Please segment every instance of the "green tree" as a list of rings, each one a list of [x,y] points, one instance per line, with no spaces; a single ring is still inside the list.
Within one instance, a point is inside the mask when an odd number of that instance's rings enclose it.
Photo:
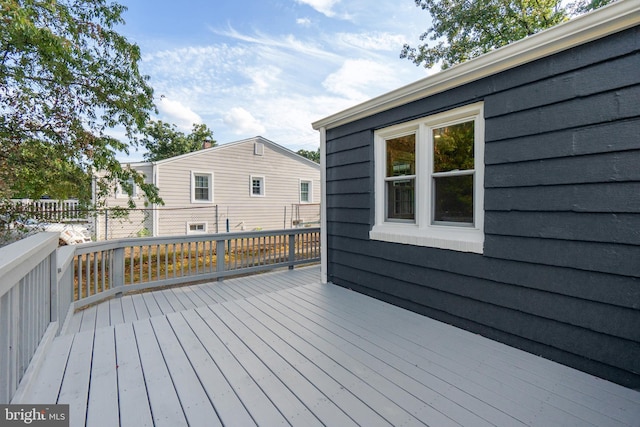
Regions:
[[[302,156],[317,163],[320,163],[320,148],[318,148],[318,149],[314,151],[310,151],[302,149],[301,149],[296,152],[297,154]]]
[[[106,195],[116,182],[125,183],[131,178],[143,189],[151,202],[159,202],[157,188],[144,182],[142,176],[122,167],[116,158],[118,152],[128,153],[129,144],[136,145],[154,107],[152,89],[138,69],[140,49],[115,31],[116,26],[124,23],[122,17],[125,7],[105,0],[0,0],[0,201],[16,196],[38,198],[45,194],[53,198],[79,197],[86,202],[90,197],[91,174],[95,170],[107,171],[96,185],[99,195]],[[127,144],[108,134],[114,127],[126,134]]]
[[[144,156],[147,161],[157,161],[199,150],[207,146],[212,147],[216,145],[212,131],[204,124],[193,124],[192,133],[186,134],[178,130],[176,126],[160,121],[151,121],[144,130],[146,135],[142,140],[142,144],[147,150]]]
[[[579,0],[564,7],[562,0],[414,0],[416,5],[429,13],[432,19],[432,26],[420,36],[420,41],[428,41],[415,47],[405,44],[400,54],[400,58],[406,58],[418,65],[422,65],[426,68],[431,68],[440,63],[443,69],[465,61],[563,22],[578,14],[603,6],[616,0]]]

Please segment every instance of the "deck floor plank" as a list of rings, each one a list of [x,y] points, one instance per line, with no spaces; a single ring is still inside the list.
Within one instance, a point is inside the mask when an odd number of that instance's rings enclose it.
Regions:
[[[175,298],[183,308],[185,310],[193,309],[197,307],[189,297],[189,296],[185,294],[182,287],[175,288],[167,289],[168,293],[173,294],[173,298]],[[170,295],[167,295],[168,300]]]
[[[300,325],[301,319],[297,319],[286,316],[287,306],[274,307],[260,297],[248,301],[281,325],[295,342],[295,348],[313,347],[318,353],[317,360],[323,365],[334,362],[333,375],[341,381],[345,387],[353,390],[356,395],[366,396],[366,403],[380,412],[381,415],[394,425],[425,425],[419,420],[429,420],[438,425],[456,425],[454,421],[430,407],[381,374],[380,371],[372,369],[353,357],[350,353],[356,349],[349,343],[340,343],[342,349],[334,344],[334,337],[326,335],[322,337],[316,334],[320,331],[314,328],[306,329]],[[475,425],[482,425],[481,420],[475,419]]]
[[[150,317],[150,314],[142,294],[134,294],[130,296],[134,306],[137,319],[138,320],[146,319]]]
[[[297,327],[298,335],[316,336],[315,345],[335,360],[340,360],[342,364],[360,372],[366,368],[384,376],[384,381],[370,375],[370,381],[374,381],[375,387],[381,390],[388,390],[391,395],[399,398],[404,407],[419,418],[431,420],[440,425],[451,423],[452,419],[462,425],[487,426],[499,424],[504,425],[518,425],[518,421],[512,417],[487,405],[470,395],[461,393],[450,383],[437,376],[428,374],[413,363],[404,360],[398,355],[399,349],[388,344],[387,337],[381,335],[377,343],[373,343],[363,338],[360,334],[343,327],[340,323],[332,323],[330,317],[331,306],[314,312],[314,307],[305,305],[303,300],[294,298],[280,302],[288,294],[283,292],[276,295],[265,295],[262,299],[276,311],[285,315],[299,325],[310,325],[305,328]],[[405,390],[393,390],[400,387]],[[443,414],[451,414],[450,418]],[[388,380],[390,385],[383,382]],[[413,407],[408,405],[413,402]]]
[[[134,323],[134,330],[140,358],[142,370],[155,426],[174,426],[187,425],[187,421],[173,382],[166,365],[151,324],[147,318]]]
[[[239,397],[254,419],[260,420],[266,425],[289,425],[284,417],[273,404],[239,362],[223,341],[218,336],[219,331],[213,331],[201,317],[193,310],[184,311],[183,315],[195,333],[201,340],[208,352],[214,359],[216,364],[224,374],[227,381],[234,389],[235,393]]]
[[[237,361],[271,401],[291,425],[319,426],[323,424],[319,421],[298,398],[269,368],[254,352],[253,348],[259,340],[256,336],[247,335],[243,341],[238,335],[238,331],[230,326],[239,327],[238,323],[226,324],[213,312],[205,308],[201,308],[196,311],[225,344],[230,351],[234,354]]]
[[[214,358],[207,350],[200,339],[193,330],[181,313],[172,313],[167,317],[183,349],[189,356],[189,360],[199,380],[213,404],[221,421],[227,426],[248,426],[255,425],[255,422],[238,396],[227,380]]]
[[[83,311],[82,319],[79,330],[80,332],[85,331],[91,331],[95,330],[96,324],[97,306],[93,305],[84,310]]]
[[[175,293],[170,289],[165,289],[157,292],[162,295],[167,302],[167,304],[172,308],[165,313],[173,312],[177,312],[185,309],[185,306],[180,301]]]
[[[121,302],[122,309],[124,321],[126,323],[132,323],[138,319],[135,308],[134,303],[131,296],[127,295],[128,296],[123,296],[119,298]]]
[[[144,301],[147,309],[149,313],[149,317],[161,316],[163,313],[155,297],[153,292],[146,292],[141,294]]]
[[[378,393],[371,389],[364,387],[336,363],[329,359],[303,339],[292,333],[286,328],[263,313],[246,300],[239,300],[235,302],[268,328],[270,339],[287,345],[287,356],[294,368],[311,381],[337,405],[345,409],[356,422],[361,425],[394,425],[377,411],[380,410],[393,410],[386,402],[382,405],[379,404]],[[372,399],[364,392],[373,392]]]
[[[167,319],[163,316],[152,318],[151,322],[168,369],[180,400],[189,425],[198,426],[223,426],[219,420],[214,408],[191,365]]]
[[[55,404],[57,401],[73,342],[75,335],[63,335],[54,340],[48,353],[42,364],[38,377],[38,382],[32,386],[24,397],[24,402],[37,402],[43,404]]]
[[[106,327],[111,325],[110,311],[109,304],[98,304],[96,307],[96,316],[95,327],[96,329]]]
[[[124,319],[122,307],[121,298],[116,297],[109,300],[109,305],[110,319],[111,325],[115,325],[119,324],[124,323]]]
[[[89,398],[87,406],[87,425],[97,425],[101,424],[114,426],[119,424],[118,390],[116,366],[116,353],[114,331],[113,327],[103,327],[96,330],[94,340],[91,368],[91,375],[89,391]]]
[[[139,355],[132,323],[119,325],[114,327],[116,343],[116,369],[118,381],[118,396],[120,415],[120,425],[124,427],[153,426],[153,421]]]
[[[245,342],[253,342],[251,349],[292,392],[327,426],[353,426],[357,425],[349,416],[316,387],[316,386],[293,367],[286,358],[287,354],[281,355],[278,351],[282,351],[281,346],[277,345],[277,341],[267,340],[268,334],[263,325],[250,315],[244,315],[246,312],[237,304],[231,302],[215,308],[215,314],[219,317]]]
[[[63,380],[61,386],[57,403],[69,403],[69,407],[71,426],[80,426],[85,425],[90,378],[91,365],[93,348],[94,331],[85,331],[75,334]]]
[[[66,322],[64,334],[54,339],[40,367],[19,403],[69,403],[72,426],[102,427],[107,425],[134,426],[223,425],[230,426],[273,425],[382,426],[386,425],[541,426],[640,426],[640,393],[338,286],[320,284],[317,266],[241,277],[114,298],[76,313]]]

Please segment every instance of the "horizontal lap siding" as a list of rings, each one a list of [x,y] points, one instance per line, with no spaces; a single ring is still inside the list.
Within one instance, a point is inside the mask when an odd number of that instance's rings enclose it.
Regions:
[[[640,388],[640,167],[640,31],[635,28],[577,48],[329,131],[327,135],[327,220],[329,256],[328,275],[333,282],[635,388]],[[485,247],[482,255],[372,241],[367,236],[374,222],[373,133],[376,129],[481,100],[485,107]]]

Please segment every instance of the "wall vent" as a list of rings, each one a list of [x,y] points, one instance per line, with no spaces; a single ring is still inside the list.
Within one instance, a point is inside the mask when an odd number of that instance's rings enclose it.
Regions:
[[[262,156],[264,153],[264,144],[259,142],[255,142],[257,143],[254,143],[254,155]]]

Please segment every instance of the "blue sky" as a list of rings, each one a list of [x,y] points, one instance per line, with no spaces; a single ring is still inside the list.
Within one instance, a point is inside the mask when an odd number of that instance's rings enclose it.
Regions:
[[[182,131],[189,131],[193,122],[207,124],[218,143],[225,143],[260,135],[295,151],[302,149],[313,150],[319,146],[319,136],[311,127],[311,122],[427,76],[427,71],[398,56],[404,42],[417,45],[421,33],[430,25],[428,13],[417,8],[413,0],[194,0],[183,2],[172,0],[120,0],[129,10],[123,15],[126,22],[118,31],[142,48],[141,72],[150,76],[160,114],[157,118],[177,125]],[[132,150],[131,155],[120,160],[136,161],[142,159],[142,153]]]

